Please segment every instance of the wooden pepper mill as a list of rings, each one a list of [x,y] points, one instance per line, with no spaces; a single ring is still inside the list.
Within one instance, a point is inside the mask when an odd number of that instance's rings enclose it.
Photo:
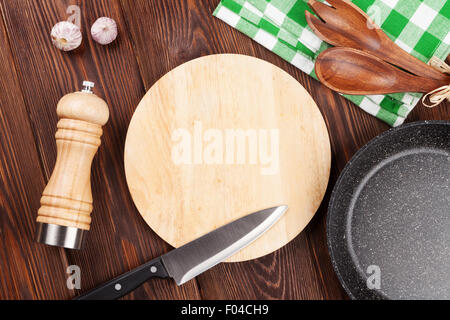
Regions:
[[[90,227],[91,219],[90,215],[93,209],[90,176],[92,161],[101,143],[102,127],[108,122],[109,112],[106,102],[93,94],[92,90],[94,83],[85,81],[81,92],[72,93],[65,96],[58,102],[57,113],[60,119],[57,126],[56,140],[58,156],[53,173],[41,199],[41,206],[38,212],[36,241],[44,244],[72,249],[80,249],[84,238]]]

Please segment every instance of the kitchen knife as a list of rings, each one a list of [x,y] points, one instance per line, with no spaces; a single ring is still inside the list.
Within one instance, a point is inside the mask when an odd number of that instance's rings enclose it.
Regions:
[[[254,213],[237,220],[205,235],[185,245],[147,263],[104,284],[95,289],[75,298],[75,300],[108,300],[117,299],[131,292],[151,278],[173,278],[177,285],[181,285],[223,261],[251,243],[273,226],[287,210],[288,206],[279,206]]]

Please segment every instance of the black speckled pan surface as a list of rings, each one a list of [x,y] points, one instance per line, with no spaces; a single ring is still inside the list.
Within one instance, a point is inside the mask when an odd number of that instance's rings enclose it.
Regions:
[[[425,121],[412,123],[390,130],[373,140],[356,154],[345,168],[334,189],[330,203],[327,220],[327,235],[330,254],[336,272],[344,288],[352,299],[450,299],[450,122],[440,121]],[[380,282],[375,281],[379,270]],[[366,285],[369,277],[371,286]]]

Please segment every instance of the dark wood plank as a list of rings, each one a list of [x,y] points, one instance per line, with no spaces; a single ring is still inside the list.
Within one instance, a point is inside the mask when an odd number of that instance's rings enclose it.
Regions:
[[[54,136],[57,120],[55,109],[58,101],[64,94],[80,89],[82,80],[88,79],[97,83],[95,92],[106,100],[110,107],[111,119],[105,128],[103,143],[93,164],[92,180],[94,201],[93,224],[87,243],[82,251],[67,253],[69,264],[80,265],[82,272],[82,288],[86,290],[94,286],[169,250],[169,246],[157,237],[147,226],[136,210],[129,195],[123,168],[123,151],[127,128],[134,110],[145,92],[118,1],[65,1],[3,0],[5,18],[10,39],[14,39],[11,46],[17,66],[20,86],[24,89],[24,99],[32,120],[40,155],[47,180],[52,171],[56,156]],[[49,35],[51,28],[56,22],[67,19],[66,9],[69,4],[77,4],[81,6],[84,41],[83,47],[71,53],[61,52],[52,46]],[[131,297],[143,297],[155,299],[188,298],[199,298],[195,281],[179,288],[166,281],[152,281],[136,291]],[[93,22],[100,16],[110,16],[118,22],[120,33],[119,39],[111,46],[103,47],[93,42],[88,33]],[[65,281],[55,281],[52,286],[64,293]],[[37,190],[35,197],[40,196],[41,190]],[[45,263],[42,258],[34,263]],[[67,292],[59,296],[67,297]]]
[[[331,190],[341,170],[356,151],[373,138],[390,127],[364,112],[342,97],[326,88],[297,69],[222,22],[211,16],[218,2],[217,0],[148,2],[143,0],[133,1],[122,0],[126,20],[130,30],[144,83],[147,89],[164,74],[180,64],[200,56],[217,53],[238,53],[256,56],[275,64],[287,71],[302,83],[316,100],[326,120],[330,133],[333,151],[333,168],[331,176],[329,192],[315,218],[303,233],[291,243],[275,254],[250,262],[235,264],[224,264],[199,277],[202,298],[225,298],[238,299],[271,298],[308,299],[323,298],[330,299],[347,298],[336,278],[331,265],[326,245],[325,226],[326,209]],[[410,119],[438,119],[448,115],[444,106],[432,114],[425,114],[417,108]],[[153,59],[152,51],[159,52],[159,59]]]
[[[299,71],[278,57],[256,44],[248,38],[211,15],[219,1],[170,1],[150,2],[142,0],[132,1],[122,0],[125,18],[132,37],[142,76],[146,89],[150,88],[161,76],[175,67],[196,57],[217,53],[238,53],[252,55],[269,61],[283,68],[309,86],[317,89],[318,83],[311,83],[309,79]],[[333,272],[326,249],[324,233],[320,230],[320,235],[311,232],[310,228],[323,228],[324,206],[318,214],[321,223],[319,227],[316,222],[291,243],[274,254],[250,262],[231,264],[223,264],[198,277],[203,299],[258,299],[262,298],[281,299],[307,299],[340,298],[344,295]],[[328,93],[327,98],[340,101],[344,108],[349,106],[347,102]],[[330,115],[329,120],[333,120],[333,111],[325,108],[325,113]],[[366,116],[366,121],[378,127],[377,122]],[[159,52],[159,59],[155,59],[149,52]],[[362,112],[356,109],[351,111],[358,115]],[[342,118],[340,124],[348,119]]]
[[[62,249],[39,245],[33,242],[35,223],[35,217],[39,204],[40,194],[44,187],[44,178],[27,111],[13,61],[2,15],[0,22],[0,84],[0,235],[0,299],[37,299],[41,298],[56,299],[67,298],[72,293],[65,288],[66,270],[68,264],[67,257]],[[54,283],[61,284],[54,287]]]
[[[424,106],[420,102],[414,109],[408,117],[407,122],[410,122],[424,120],[450,120],[450,102],[445,100],[442,104],[433,108],[428,108]]]
[[[123,149],[128,124],[135,108],[145,92],[164,74],[180,64],[200,56],[217,53],[241,53],[265,59],[290,73],[309,91],[321,109],[329,129],[333,152],[333,164],[328,192],[318,213],[301,235],[279,251],[254,261],[220,265],[178,289],[172,281],[153,280],[129,295],[126,299],[347,299],[332,268],[326,245],[325,224],[327,205],[332,188],[345,164],[360,147],[389,127],[360,109],[232,28],[211,15],[220,0],[170,0],[162,1],[134,0],[41,0],[0,0],[2,11],[11,45],[11,53],[4,29],[0,24],[0,59],[8,62],[0,66],[0,132],[2,139],[0,146],[1,207],[0,236],[3,245],[0,251],[0,271],[3,276],[0,285],[0,298],[70,298],[76,293],[66,289],[66,265],[75,264],[82,268],[82,287],[87,289],[171,249],[149,229],[135,208],[129,195],[123,168]],[[55,111],[56,103],[64,94],[77,90],[84,78],[97,82],[96,93],[107,101],[111,109],[111,120],[105,128],[103,143],[93,165],[92,181],[95,205],[93,226],[84,250],[75,252],[38,245],[33,243],[34,222],[41,192],[51,173],[56,157],[54,135],[57,119]],[[71,53],[62,53],[51,46],[49,35],[52,25],[67,17],[65,11],[69,4],[81,5],[84,41],[83,47]],[[96,18],[105,15],[117,20],[121,37],[112,45],[104,48],[92,42],[87,32]],[[450,102],[435,108],[416,107],[407,121],[441,119],[450,120]]]

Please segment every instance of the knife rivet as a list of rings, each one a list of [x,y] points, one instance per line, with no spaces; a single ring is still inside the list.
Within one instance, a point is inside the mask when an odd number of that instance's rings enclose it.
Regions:
[[[153,266],[150,268],[150,270],[152,273],[156,273],[157,271],[157,267]]]
[[[115,289],[116,291],[120,291],[122,287],[121,284],[120,285],[119,283],[115,285]]]

